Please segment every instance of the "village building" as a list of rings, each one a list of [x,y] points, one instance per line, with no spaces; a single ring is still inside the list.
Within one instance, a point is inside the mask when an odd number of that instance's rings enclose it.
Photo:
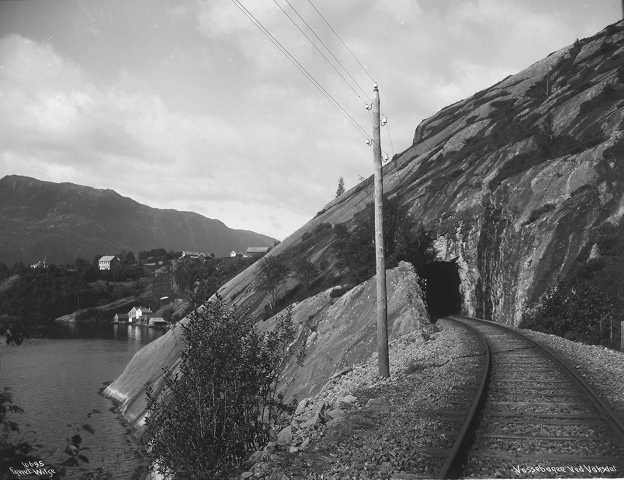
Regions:
[[[258,258],[263,256],[270,251],[271,247],[248,247],[246,251],[244,256],[247,257],[258,257]]]
[[[140,307],[133,307],[128,313],[128,322],[134,324],[147,323],[153,311],[148,307],[138,306]]]
[[[41,269],[46,269],[48,265],[46,260],[45,258],[42,260],[40,260],[30,265],[30,268],[34,270]]]
[[[129,315],[128,314],[120,313],[115,313],[115,315],[113,317],[113,322],[116,323],[128,323],[129,319]]]
[[[148,327],[159,328],[165,328],[169,325],[167,321],[162,317],[153,317],[149,319],[148,323]]]
[[[189,258],[194,259],[205,258],[208,256],[205,252],[195,251],[187,251],[183,250],[180,258]]]
[[[111,271],[120,265],[120,259],[116,256],[106,255],[108,256],[102,256],[98,261],[98,266],[100,271]]]

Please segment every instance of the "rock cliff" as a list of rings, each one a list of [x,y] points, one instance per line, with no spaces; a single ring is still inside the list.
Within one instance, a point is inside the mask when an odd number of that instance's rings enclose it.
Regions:
[[[590,37],[552,54],[524,70],[438,112],[417,126],[413,144],[384,167],[384,190],[410,212],[435,234],[439,260],[456,261],[461,281],[462,308],[465,313],[517,325],[525,308],[533,304],[570,269],[574,262],[585,259],[591,251],[593,231],[604,222],[620,223],[624,210],[624,22],[619,22]],[[305,256],[328,276],[337,263],[331,246],[335,239],[331,225],[343,223],[351,229],[372,195],[371,177],[327,205],[317,216],[274,248],[269,255]],[[259,265],[255,263],[221,288],[220,295],[259,316],[268,299],[254,285]],[[147,349],[156,352],[159,347],[150,345],[136,355],[151,362]],[[159,341],[173,351],[174,332]],[[283,289],[296,287],[292,276]],[[139,363],[136,357],[128,368]]]
[[[417,126],[413,145],[384,166],[384,190],[435,233],[439,259],[458,263],[464,313],[518,325],[524,309],[534,303],[569,270],[574,262],[590,255],[593,231],[604,222],[620,223],[624,211],[624,22],[618,22],[589,38],[580,40],[488,88],[443,109]],[[371,197],[372,182],[369,178],[330,203],[313,219],[281,243],[271,254],[304,255],[319,266],[331,271],[334,265],[331,246],[334,239],[327,225],[342,223],[352,225]],[[252,309],[260,309],[266,301],[253,285],[257,266],[253,265],[222,287],[220,294]]]

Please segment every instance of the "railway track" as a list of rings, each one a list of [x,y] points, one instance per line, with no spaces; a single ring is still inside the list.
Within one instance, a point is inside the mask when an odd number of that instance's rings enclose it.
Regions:
[[[480,378],[473,393],[473,398],[452,447],[446,451],[446,459],[437,477],[572,478],[576,477],[587,478],[591,477],[612,478],[624,477],[624,426],[612,410],[574,370],[574,366],[567,363],[555,354],[514,329],[496,323],[464,317],[448,317],[479,337],[484,349]]]

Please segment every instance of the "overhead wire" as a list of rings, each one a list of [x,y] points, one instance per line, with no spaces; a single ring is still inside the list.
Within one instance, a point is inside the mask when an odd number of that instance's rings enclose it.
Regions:
[[[346,42],[334,28],[331,24],[323,14],[314,3],[312,0],[306,0],[321,18],[328,27],[339,40],[352,57],[359,65],[373,83],[377,83],[366,67],[359,59]]]
[[[309,35],[293,18],[279,3],[277,0],[273,0],[273,2],[288,19],[299,31],[332,68],[342,79],[345,83],[353,92],[359,99],[363,98],[361,96],[354,86],[349,82],[345,76],[332,62],[329,58],[318,46],[310,37]]]
[[[330,30],[336,37],[347,51],[368,77],[375,85],[377,82],[368,69],[349,46],[346,42],[316,5],[313,0],[306,0]],[[389,124],[385,127],[393,156],[395,151]],[[314,33],[318,40],[329,50],[326,44],[320,38],[312,28],[308,25],[309,28],[314,31]],[[285,0],[292,8],[296,11],[290,4],[289,0]],[[388,156],[385,152],[383,152],[384,156]],[[366,94],[362,88],[362,92],[366,95]],[[303,18],[301,19],[307,24]],[[343,66],[347,72],[345,67]]]
[[[331,48],[323,41],[317,32],[305,19],[289,0],[284,0],[297,16],[302,23],[309,29],[320,44],[324,47],[334,60],[344,71],[347,75],[361,91],[364,96],[366,92],[349,71],[333,52]],[[272,0],[278,7],[297,28],[313,46],[323,57],[349,86],[353,89],[351,85],[347,83],[344,75],[342,75],[321,51],[318,47],[285,10],[279,4],[277,0]],[[340,40],[371,80],[376,83],[366,68],[349,47],[320,11],[310,2],[312,6],[323,19],[328,26]],[[395,151],[389,124],[387,124],[385,129],[387,138],[391,148],[392,156],[394,155]],[[391,158],[386,152],[382,150],[384,157]],[[363,98],[356,93],[359,99]]]
[[[318,33],[305,19],[295,7],[289,0],[284,0],[297,16],[310,31],[314,36],[317,40],[325,49],[331,56],[337,64],[341,67],[344,72],[362,93],[362,94],[366,95],[367,94],[363,88],[349,70],[340,60],[334,53],[330,47],[323,40]]]
[[[304,76],[332,103],[338,108],[341,112],[364,136],[368,145],[372,147],[372,140],[369,133],[346,109],[334,96],[329,93],[301,62],[265,26],[240,0],[231,0],[272,43],[276,49],[297,67]],[[273,0],[276,5],[299,31],[314,47],[332,67],[348,86],[353,87],[340,72],[336,69],[334,65],[312,40],[276,0]],[[314,35],[360,89],[365,93],[362,88],[336,56],[310,25],[288,0],[284,0]],[[308,1],[321,17],[332,31],[340,40],[371,80],[375,81],[366,68],[314,4],[309,0]],[[394,147],[389,129],[388,127],[387,135],[394,155]],[[382,153],[386,159],[390,158],[382,148]],[[361,97],[355,90],[354,92],[360,99]]]
[[[356,128],[363,133],[366,139],[369,139],[370,135],[362,125],[334,98],[314,77],[296,57],[268,30],[260,20],[258,20],[252,12],[244,6],[240,0],[231,0],[272,43],[287,59],[292,62],[308,80],[327,98],[331,101]]]

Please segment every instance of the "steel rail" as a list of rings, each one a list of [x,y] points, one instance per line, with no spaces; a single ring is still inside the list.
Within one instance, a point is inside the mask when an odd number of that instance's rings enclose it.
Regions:
[[[530,343],[552,360],[567,374],[578,384],[589,399],[593,406],[609,426],[617,439],[624,445],[624,424],[612,407],[584,378],[580,376],[570,364],[570,361],[564,358],[550,347],[542,344],[530,337],[514,328],[507,325],[487,320],[471,317],[463,316],[469,320],[479,322],[505,330]]]
[[[481,344],[485,357],[485,364],[482,370],[478,388],[466,417],[441,469],[438,474],[438,478],[448,478],[456,472],[463,458],[463,454],[467,451],[466,447],[470,441],[470,435],[476,422],[477,416],[486,397],[486,392],[491,370],[492,358],[490,346],[484,335],[477,329],[473,326],[458,319],[451,317],[445,317],[445,320],[450,320],[460,325],[475,335]]]

